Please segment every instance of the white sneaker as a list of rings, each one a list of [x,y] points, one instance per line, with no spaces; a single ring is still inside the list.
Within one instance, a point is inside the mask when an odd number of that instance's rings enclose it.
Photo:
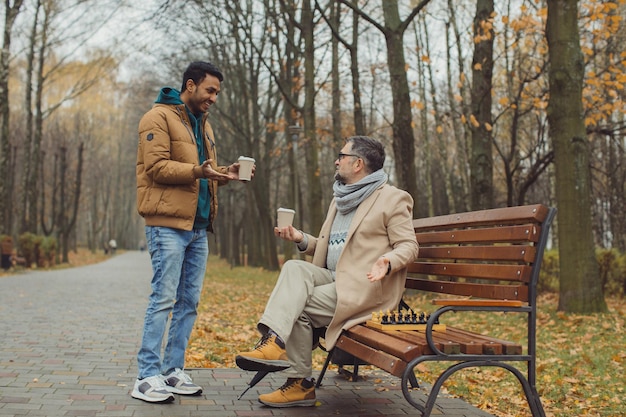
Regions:
[[[168,403],[174,401],[174,395],[166,389],[166,386],[164,381],[162,375],[156,375],[135,381],[134,388],[131,395],[134,398],[153,403]]]
[[[191,377],[185,373],[182,369],[177,368],[165,377],[164,375],[165,389],[172,393],[184,395],[200,395],[202,392],[202,387],[199,386],[193,383]]]

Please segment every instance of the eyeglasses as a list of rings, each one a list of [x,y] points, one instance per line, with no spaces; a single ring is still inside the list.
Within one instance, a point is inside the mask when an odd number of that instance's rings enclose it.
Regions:
[[[341,161],[343,158],[348,156],[353,157],[360,158],[360,156],[353,154],[348,154],[340,152],[339,151],[337,158],[337,160]]]

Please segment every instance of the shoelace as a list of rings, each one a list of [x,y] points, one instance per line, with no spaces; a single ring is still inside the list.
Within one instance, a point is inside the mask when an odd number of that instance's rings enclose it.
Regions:
[[[268,344],[271,337],[271,334],[267,333],[269,334],[264,335],[260,341],[259,341],[255,347],[255,349],[259,349]]]
[[[191,377],[181,370],[178,371],[174,373],[174,377],[175,376],[182,380],[185,383],[192,383],[192,381]]]
[[[190,376],[183,372],[182,371],[179,375],[180,378],[186,383],[192,383],[192,380]]]
[[[286,391],[294,385],[298,383],[299,380],[298,379],[290,380],[288,379],[280,388],[281,391],[284,392]]]
[[[147,382],[155,389],[158,389],[165,388],[166,385],[164,380],[158,376],[154,376],[152,377],[146,378]]]

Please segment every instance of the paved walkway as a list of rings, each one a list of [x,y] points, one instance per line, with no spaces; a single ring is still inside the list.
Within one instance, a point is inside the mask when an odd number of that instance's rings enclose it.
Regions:
[[[253,375],[238,369],[188,369],[193,380],[204,387],[204,393],[197,397],[178,397],[173,404],[155,405],[132,399],[129,394],[136,375],[136,357],[149,289],[150,267],[148,254],[141,252],[128,252],[116,256],[100,264],[57,271],[40,271],[0,277],[0,416],[84,416],[111,417],[200,416],[325,416],[334,415],[367,416],[401,416],[418,413],[403,398],[398,379],[372,370],[367,381],[351,383],[329,371],[321,388],[317,390],[319,407],[270,409],[257,402],[257,394],[276,389],[285,379],[277,374],[268,376],[238,400]],[[450,417],[494,417],[457,399],[439,398],[434,415]]]

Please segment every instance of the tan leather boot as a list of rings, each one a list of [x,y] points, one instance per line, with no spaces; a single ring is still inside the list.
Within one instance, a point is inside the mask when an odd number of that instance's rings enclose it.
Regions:
[[[267,333],[258,343],[253,351],[239,353],[236,357],[236,363],[239,368],[250,371],[264,371],[271,372],[283,370],[290,367],[287,356],[284,344],[279,340],[275,334]]]
[[[259,400],[261,403],[271,407],[283,408],[284,407],[307,406],[314,406],[316,401],[314,381],[310,381],[300,378],[289,378],[283,386],[272,393],[260,395]]]

